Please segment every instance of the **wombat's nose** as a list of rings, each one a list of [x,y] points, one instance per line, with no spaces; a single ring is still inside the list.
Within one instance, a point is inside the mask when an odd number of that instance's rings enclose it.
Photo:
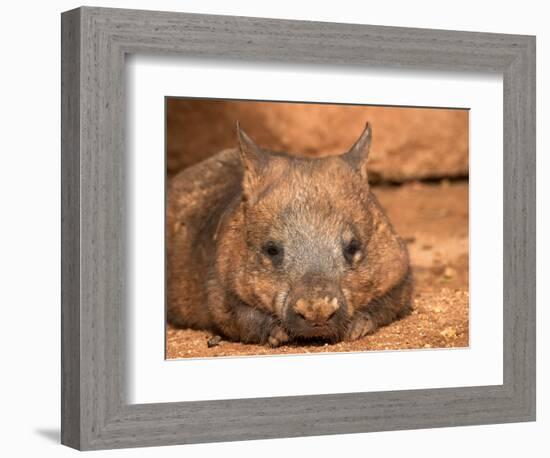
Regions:
[[[295,313],[313,325],[322,325],[326,324],[339,308],[339,303],[337,297],[325,296],[326,297],[311,299],[307,299],[301,298],[296,301],[293,308],[294,308]]]

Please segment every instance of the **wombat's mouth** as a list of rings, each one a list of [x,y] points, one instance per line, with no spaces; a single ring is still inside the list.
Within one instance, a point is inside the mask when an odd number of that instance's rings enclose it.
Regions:
[[[334,344],[342,340],[336,336],[330,336],[328,337],[297,337],[293,340],[292,344],[298,346],[306,345],[309,346],[322,346],[330,344]]]
[[[345,334],[343,323],[337,316],[333,322],[322,325],[316,325],[307,323],[300,320],[292,319],[287,319],[283,325],[293,340],[297,341],[301,340],[305,340],[309,341],[314,340],[332,343],[342,340]]]
[[[340,341],[344,338],[349,322],[347,310],[347,304],[344,297],[337,288],[329,288],[323,284],[325,291],[312,299],[306,295],[297,298],[291,294],[286,295],[282,313],[282,324],[292,340],[315,340],[332,343]]]
[[[311,326],[307,328],[303,327],[298,330],[292,330],[291,333],[297,341],[303,340],[308,341],[331,342],[335,342],[341,340],[340,333],[339,329],[334,326]]]
[[[309,320],[298,313],[291,307],[287,307],[282,322],[283,326],[293,341],[300,340],[318,340],[324,342],[334,343],[340,341],[344,338],[349,319],[348,319],[345,307],[341,307],[331,316],[321,323]]]

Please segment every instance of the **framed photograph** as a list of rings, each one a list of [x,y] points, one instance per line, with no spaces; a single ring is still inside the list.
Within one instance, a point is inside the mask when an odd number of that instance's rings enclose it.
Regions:
[[[535,37],[526,36],[85,7],[62,13],[62,444],[82,450],[287,437],[528,421],[535,420]]]

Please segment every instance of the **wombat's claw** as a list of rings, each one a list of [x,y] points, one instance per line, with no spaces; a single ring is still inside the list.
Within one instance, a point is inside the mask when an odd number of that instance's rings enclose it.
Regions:
[[[348,332],[346,340],[351,341],[359,339],[374,331],[376,327],[374,323],[370,318],[363,316],[358,316],[352,323]]]
[[[285,331],[279,326],[275,326],[271,331],[268,340],[268,344],[272,347],[277,347],[289,341],[289,337]]]

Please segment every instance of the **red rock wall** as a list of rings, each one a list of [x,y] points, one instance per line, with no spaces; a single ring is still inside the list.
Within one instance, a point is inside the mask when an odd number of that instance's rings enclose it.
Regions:
[[[274,150],[281,150],[308,156],[318,156],[343,153],[354,143],[368,120],[373,128],[373,141],[370,159],[370,177],[372,181],[390,181],[399,182],[417,179],[451,177],[464,177],[468,175],[468,110],[462,110],[310,104],[179,99],[169,99],[167,103],[167,161],[168,173],[172,174],[225,148],[236,146],[236,121],[238,120],[245,131],[262,147]]]

